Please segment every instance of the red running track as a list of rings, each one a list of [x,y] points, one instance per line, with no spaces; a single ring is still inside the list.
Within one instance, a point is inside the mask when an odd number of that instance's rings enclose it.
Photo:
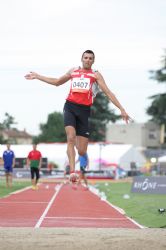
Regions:
[[[62,185],[50,183],[40,184],[39,190],[28,189],[18,193],[12,194],[8,197],[0,199],[0,227],[33,227],[37,228],[42,227],[62,227],[95,228],[140,228],[142,227],[133,221],[113,207],[107,202],[101,200],[100,197],[89,190],[85,191],[83,186],[79,186],[75,191],[70,184]]]

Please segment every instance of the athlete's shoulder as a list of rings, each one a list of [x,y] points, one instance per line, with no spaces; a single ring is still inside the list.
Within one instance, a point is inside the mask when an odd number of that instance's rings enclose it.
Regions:
[[[96,69],[92,69],[93,74],[94,73],[97,73],[99,71]]]
[[[42,155],[40,151],[39,150],[37,151],[40,156]]]
[[[79,66],[78,67],[74,67],[69,70],[68,73],[68,74],[72,75],[73,74],[78,74],[80,69],[82,68]]]
[[[33,154],[33,151],[30,151],[28,155],[29,156]]]
[[[93,74],[95,74],[96,80],[98,83],[98,80],[103,80],[104,79],[101,73],[102,72],[97,71]]]
[[[101,75],[101,74],[98,69],[91,69],[92,71],[92,73],[96,79]]]
[[[95,69],[93,69],[93,73],[94,73],[96,77],[101,76],[101,74],[99,70]]]
[[[98,85],[97,78],[98,80],[98,75],[100,74],[98,70],[96,69],[92,69],[92,71],[96,80],[92,87],[92,93],[93,97],[97,97],[96,96],[100,91],[100,89]]]

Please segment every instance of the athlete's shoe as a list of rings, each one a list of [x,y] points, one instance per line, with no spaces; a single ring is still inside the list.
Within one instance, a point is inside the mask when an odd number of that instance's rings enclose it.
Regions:
[[[34,184],[32,187],[32,190],[36,190],[36,186]]]
[[[40,188],[36,185],[33,185],[32,188],[32,190],[38,190]]]
[[[74,183],[78,183],[77,182],[79,178],[78,174],[73,171],[72,173],[71,171],[69,178],[70,182]]]

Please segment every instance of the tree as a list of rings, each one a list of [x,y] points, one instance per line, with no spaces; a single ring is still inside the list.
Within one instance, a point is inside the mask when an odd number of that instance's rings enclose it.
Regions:
[[[40,128],[41,132],[39,135],[39,136],[34,137],[34,143],[45,142],[64,142],[66,141],[66,137],[64,127],[63,118],[63,114],[59,112],[55,112],[50,114],[49,113],[48,118],[46,124],[40,124]]]
[[[5,115],[5,119],[1,122],[3,123],[0,123],[0,143],[3,144],[7,143],[6,139],[5,141],[2,134],[2,132],[5,128],[6,129],[11,129],[11,126],[14,124],[18,124],[15,122],[15,118],[8,113],[6,111]]]
[[[96,98],[92,107],[91,108],[91,118],[89,119],[90,131],[90,140],[93,141],[104,141],[105,139],[106,130],[106,126],[109,121],[111,121],[114,123],[119,119],[122,117],[120,115],[116,115],[113,110],[109,108],[109,103],[110,103],[108,99],[103,92],[99,92]]]
[[[0,144],[6,144],[7,143],[6,139],[5,141],[3,137],[0,133]]]
[[[156,122],[155,123],[162,125],[160,124],[166,124],[166,94],[156,94],[158,95],[151,96],[150,99],[152,99],[152,102],[150,107],[148,107],[147,112],[147,113],[151,116],[153,117],[149,120]]]
[[[6,111],[5,116],[6,118],[4,120],[1,125],[2,128],[5,129],[10,129],[12,125],[17,124],[14,120],[16,119],[8,113]]]
[[[150,120],[153,121],[158,124],[165,124],[166,126],[166,95],[165,93],[161,93],[159,94],[154,95],[148,98],[152,99],[152,102],[151,104],[147,109],[146,113],[152,117]],[[151,75],[151,79],[155,80],[159,83],[166,83],[166,55],[165,55],[163,60],[162,61],[162,68],[155,71],[150,71]]]

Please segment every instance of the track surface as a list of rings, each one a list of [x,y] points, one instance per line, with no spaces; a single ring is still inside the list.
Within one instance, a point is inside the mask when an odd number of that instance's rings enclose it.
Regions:
[[[75,191],[70,184],[61,185],[51,183],[44,183],[40,185],[39,189],[34,191],[30,188],[20,192],[16,193],[4,198],[0,199],[0,227],[32,227],[36,228],[43,227],[60,227],[89,228],[140,228],[140,226],[113,207],[107,202],[100,199],[101,198],[89,190],[85,190],[83,186],[79,186]]]

